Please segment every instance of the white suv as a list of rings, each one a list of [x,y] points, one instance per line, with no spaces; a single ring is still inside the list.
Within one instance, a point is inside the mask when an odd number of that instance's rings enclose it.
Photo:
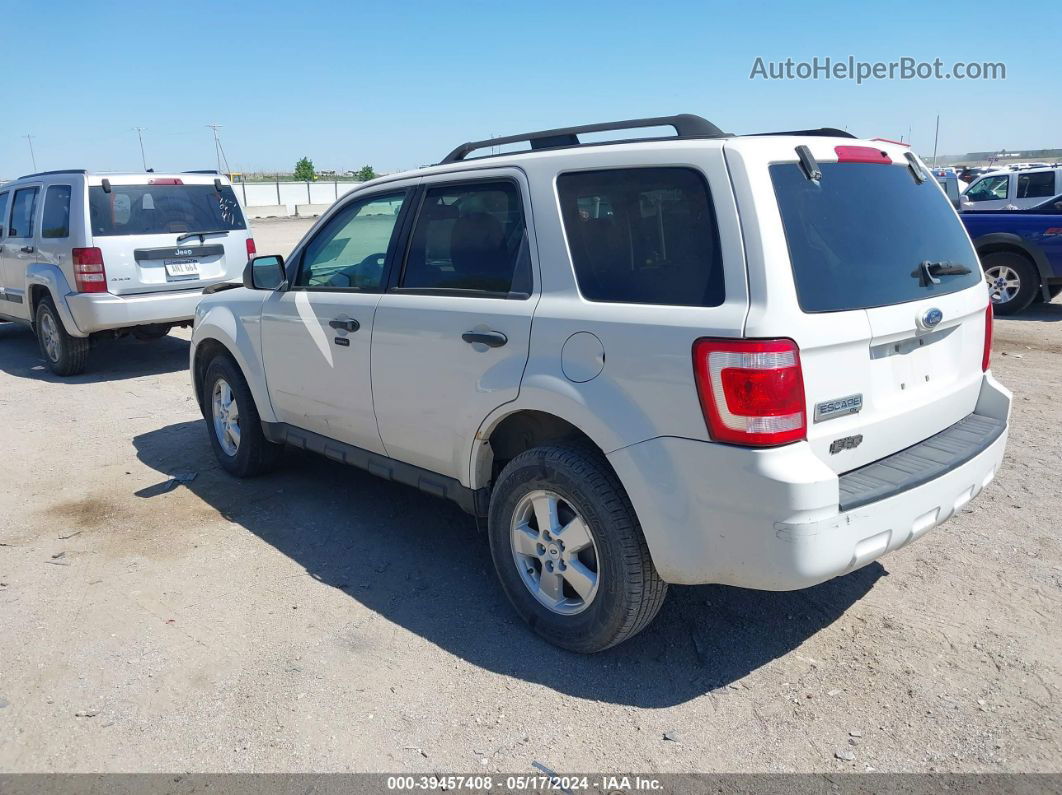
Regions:
[[[29,175],[0,186],[0,319],[32,325],[48,365],[58,375],[73,375],[84,370],[92,337],[100,334],[129,331],[144,339],[162,337],[175,325],[188,325],[205,286],[236,279],[256,250],[229,180],[213,172],[171,173],[92,174],[84,171],[53,171]]]
[[[518,612],[542,635],[560,646],[589,653],[618,643],[644,628],[659,610],[668,584],[720,583],[770,590],[799,589],[851,571],[911,542],[951,516],[989,484],[1002,462],[1011,397],[989,374],[991,311],[976,254],[951,204],[920,162],[897,145],[855,140],[836,130],[735,137],[692,115],[548,131],[463,145],[437,166],[373,181],[345,197],[317,222],[288,259],[259,256],[248,265],[243,286],[205,297],[197,310],[190,358],[194,384],[220,465],[237,476],[255,475],[274,463],[283,444],[304,448],[454,501],[487,521],[498,579]],[[672,125],[675,137],[580,145],[583,133]],[[468,158],[470,153],[529,142],[530,152]]]

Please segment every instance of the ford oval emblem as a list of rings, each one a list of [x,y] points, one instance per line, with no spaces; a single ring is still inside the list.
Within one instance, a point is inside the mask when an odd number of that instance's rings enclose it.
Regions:
[[[921,317],[921,325],[925,328],[934,328],[943,320],[943,312],[938,308],[934,307],[925,311]]]

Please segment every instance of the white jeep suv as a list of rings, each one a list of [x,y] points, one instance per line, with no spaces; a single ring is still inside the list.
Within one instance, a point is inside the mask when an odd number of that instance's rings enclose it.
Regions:
[[[991,311],[976,254],[952,206],[919,160],[897,145],[855,140],[836,129],[735,137],[696,116],[678,116],[540,132],[462,145],[434,167],[372,181],[340,200],[315,225],[287,259],[259,256],[247,266],[243,286],[206,296],[197,309],[190,355],[194,385],[220,465],[237,476],[256,475],[271,466],[286,443],[458,502],[487,521],[493,558],[502,587],[522,617],[552,643],[585,653],[607,648],[644,629],[661,607],[668,584],[720,583],[770,590],[799,589],[854,570],[914,540],[953,515],[991,481],[1002,462],[1011,397],[989,374]],[[586,144],[583,133],[672,125],[676,136]],[[468,157],[520,142],[528,152]]]
[[[205,286],[236,279],[256,250],[229,180],[213,172],[96,174],[67,170],[31,174],[0,186],[0,319],[28,324],[36,331],[43,357],[52,371],[62,376],[78,374],[85,368],[91,341],[99,335],[130,332],[145,340],[164,336],[173,325],[189,325]]]

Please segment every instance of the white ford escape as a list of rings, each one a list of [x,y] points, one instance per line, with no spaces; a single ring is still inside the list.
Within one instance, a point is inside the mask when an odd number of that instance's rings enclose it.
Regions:
[[[668,584],[721,583],[775,591],[806,587],[868,564],[948,519],[992,480],[1003,457],[1011,395],[988,373],[992,315],[976,255],[948,199],[916,158],[899,145],[855,140],[834,129],[735,138],[696,116],[678,116],[542,132],[463,145],[434,167],[373,181],[341,199],[311,230],[288,259],[259,256],[248,265],[243,286],[205,297],[197,309],[191,354],[194,385],[218,459],[228,472],[247,477],[271,466],[283,444],[298,446],[455,501],[487,519],[492,556],[503,588],[519,613],[549,641],[584,653],[604,649],[642,630],[660,609]],[[579,142],[583,133],[671,125],[675,136],[594,144]],[[468,157],[521,142],[529,152]]]
[[[212,172],[172,174],[140,173],[93,174],[83,171],[53,171],[29,175],[0,186],[0,319],[25,323],[35,329],[46,364],[58,375],[74,375],[85,368],[91,341],[99,335],[130,332],[145,340],[164,336],[173,325],[189,324],[205,285],[237,279],[255,248],[229,180]]]

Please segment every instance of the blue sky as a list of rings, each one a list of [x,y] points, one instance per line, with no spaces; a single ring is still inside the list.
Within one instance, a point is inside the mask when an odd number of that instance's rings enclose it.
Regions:
[[[192,0],[171,3],[44,0],[29,3],[0,0],[7,40],[23,43],[17,52],[8,47],[8,98],[0,128],[0,178],[32,170],[25,134],[32,134],[39,168],[84,167],[103,170],[141,168],[135,126],[143,126],[148,163],[159,171],[214,166],[215,154],[208,123],[216,121],[233,170],[290,170],[298,156],[309,155],[320,168],[357,168],[367,163],[388,171],[434,162],[463,140],[570,124],[682,112],[698,113],[735,133],[834,125],[868,137],[910,137],[918,151],[931,154],[935,115],[941,113],[941,154],[979,150],[1062,147],[1062,90],[1055,35],[1062,26],[1062,2],[1033,0],[1018,5],[978,1],[863,4],[838,0],[804,3],[614,2],[357,2],[251,3]],[[776,60],[852,56],[865,61],[885,60],[1004,61],[1006,81],[889,81],[863,84],[832,80],[773,82],[748,79],[756,56]]]

